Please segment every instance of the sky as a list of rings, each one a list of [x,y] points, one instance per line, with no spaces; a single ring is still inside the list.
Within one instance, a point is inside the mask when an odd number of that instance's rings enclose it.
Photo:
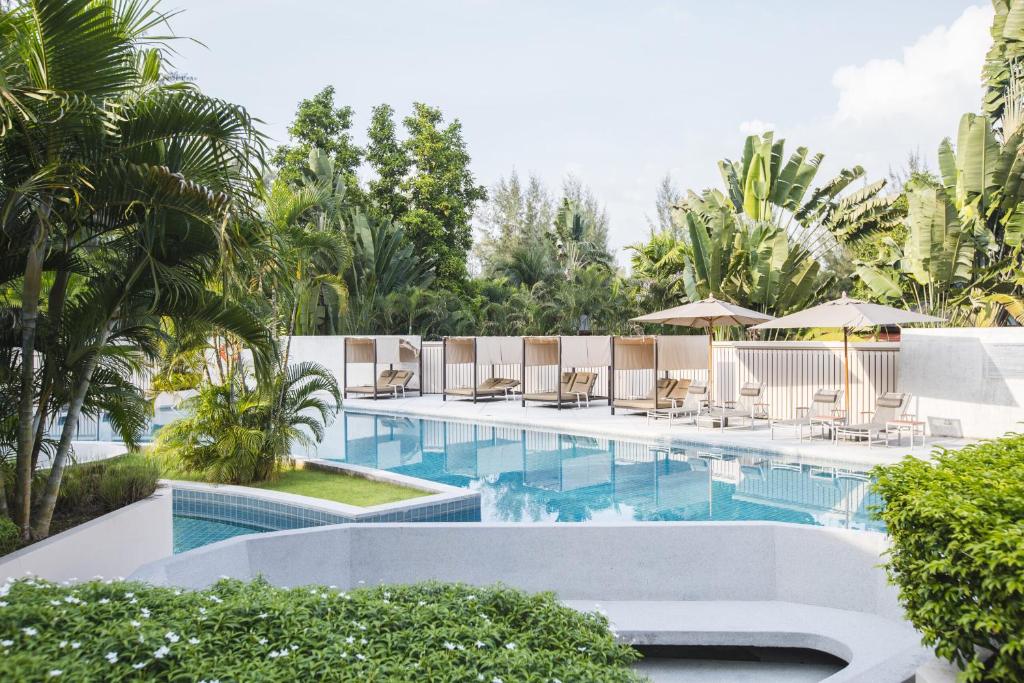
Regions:
[[[860,0],[854,3],[816,0],[621,1],[589,0],[300,0],[164,0],[163,10],[182,10],[171,21],[172,32],[201,42],[175,41],[174,68],[193,76],[205,92],[246,106],[276,143],[284,141],[298,101],[334,84],[338,103],[355,108],[355,141],[363,141],[372,106],[389,102],[402,117],[419,100],[461,121],[477,181],[488,186],[512,172],[537,175],[555,189],[569,172],[588,184],[607,208],[611,223],[609,239],[622,264],[629,260],[623,247],[647,237],[658,184],[668,172],[679,189],[720,186],[717,161],[741,156],[744,136],[772,128],[791,150],[801,145],[827,156],[819,178],[859,163],[872,181],[887,176],[915,151],[934,170],[938,143],[955,132],[961,114],[979,109],[980,69],[989,44],[990,4],[955,0]]]

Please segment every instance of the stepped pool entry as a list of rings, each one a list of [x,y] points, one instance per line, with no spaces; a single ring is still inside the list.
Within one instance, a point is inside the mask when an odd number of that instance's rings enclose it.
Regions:
[[[725,449],[705,444],[663,445],[565,434],[520,428],[347,411],[342,414],[317,454],[323,459],[385,470],[480,492],[480,521],[493,522],[772,521],[882,532],[885,527],[870,515],[870,507],[881,503],[870,491],[870,479],[866,472],[842,467],[808,463],[768,452]]]

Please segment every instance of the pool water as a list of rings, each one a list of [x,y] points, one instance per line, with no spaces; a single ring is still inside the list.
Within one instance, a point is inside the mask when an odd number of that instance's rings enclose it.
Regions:
[[[345,411],[319,450],[319,457],[375,468],[480,491],[482,522],[578,522],[763,520],[880,531],[885,529],[868,511],[881,502],[871,491],[867,473],[836,464],[820,465],[762,452],[732,451],[707,445],[662,445],[497,426]]]
[[[231,522],[215,521],[176,513],[173,517],[173,550],[175,554],[185,552],[206,545],[238,536],[248,534],[268,531],[268,529]]]

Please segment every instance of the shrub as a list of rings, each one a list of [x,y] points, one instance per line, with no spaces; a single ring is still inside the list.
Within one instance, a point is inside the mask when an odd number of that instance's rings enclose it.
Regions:
[[[530,595],[503,587],[480,588],[434,583],[361,589],[347,593],[319,586],[280,590],[262,582],[222,581],[206,591],[188,592],[136,583],[94,581],[70,587],[32,580],[22,580],[5,587],[7,606],[0,610],[0,642],[11,641],[0,658],[0,680],[42,680],[55,670],[63,681],[127,680],[396,681],[559,681],[616,683],[641,680],[628,666],[639,656],[629,647],[615,642],[602,615],[580,613],[559,604],[551,594]]]
[[[936,450],[934,464],[909,457],[894,466],[875,468],[876,486],[886,505],[878,512],[886,524],[892,543],[887,565],[890,580],[898,587],[900,600],[910,621],[923,634],[925,644],[934,647],[937,654],[963,667],[968,681],[1024,681],[1024,435],[1008,435],[1001,439],[975,444],[958,451]]]
[[[9,518],[5,516],[0,516],[0,556],[5,555],[17,549],[20,544],[20,531],[17,525]]]
[[[160,475],[160,464],[142,455],[132,454],[115,460],[104,470],[99,478],[97,496],[103,508],[108,511],[117,509],[143,499],[153,494],[156,489]]]

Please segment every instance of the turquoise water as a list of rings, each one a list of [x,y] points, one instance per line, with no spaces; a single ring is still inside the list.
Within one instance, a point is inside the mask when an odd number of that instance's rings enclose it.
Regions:
[[[320,457],[386,470],[480,491],[483,522],[575,522],[763,520],[883,531],[881,523],[872,519],[868,508],[881,502],[870,491],[867,473],[837,466],[819,466],[764,453],[731,451],[706,445],[653,446],[645,443],[458,422],[345,412],[319,450]]]
[[[185,552],[199,547],[245,534],[264,532],[269,530],[259,527],[204,519],[185,515],[175,514],[173,518],[173,545],[175,554]]]

